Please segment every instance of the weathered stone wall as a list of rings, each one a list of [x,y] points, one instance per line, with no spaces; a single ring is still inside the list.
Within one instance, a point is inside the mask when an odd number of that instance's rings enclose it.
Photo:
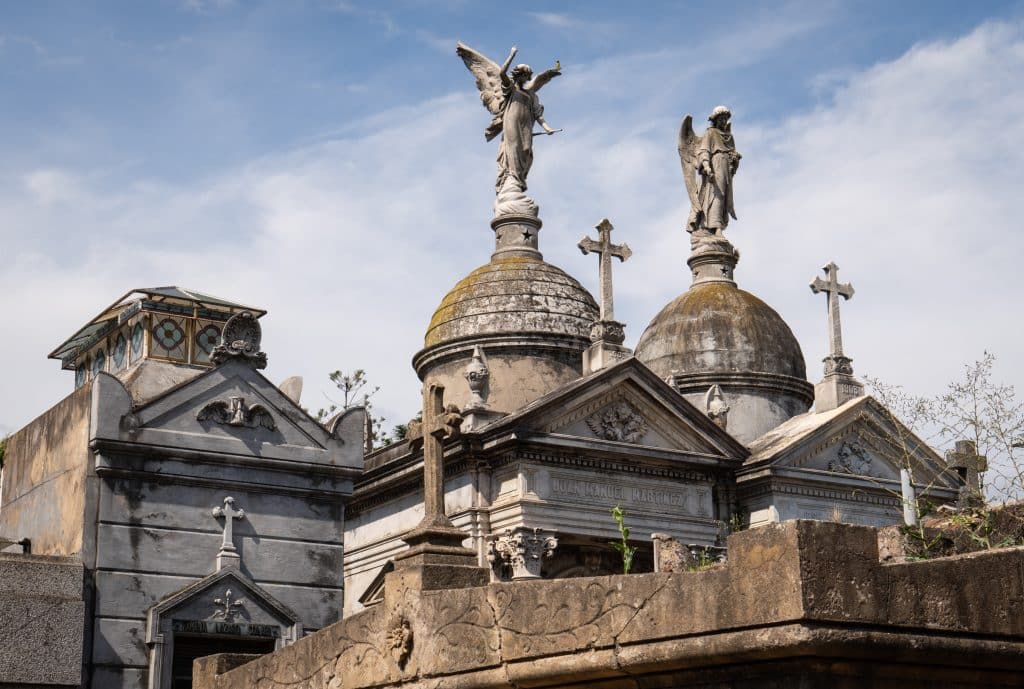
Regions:
[[[0,554],[0,688],[79,687],[82,677],[83,633],[85,628],[85,604],[83,600],[83,568],[80,562],[71,558]]]
[[[16,433],[9,440],[4,460],[2,490],[0,497],[0,536],[12,540],[31,539],[33,553],[62,556],[82,553],[87,478],[90,453],[88,445],[92,383],[80,388]]]
[[[1024,549],[1016,548],[900,565],[880,564],[875,529],[823,522],[798,521],[764,527],[732,535],[727,566],[693,573],[636,575],[538,581],[426,592],[402,586],[401,569],[389,576],[384,602],[288,647],[216,677],[207,660],[202,689],[352,688],[377,686],[514,687],[568,686],[661,687],[923,687],[929,681],[946,687],[1024,686],[1019,670],[1024,664]],[[412,636],[403,643],[405,624]]]

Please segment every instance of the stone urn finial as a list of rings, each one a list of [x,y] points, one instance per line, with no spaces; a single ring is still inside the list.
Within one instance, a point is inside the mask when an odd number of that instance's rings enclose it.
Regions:
[[[489,391],[488,386],[490,374],[483,352],[479,346],[474,346],[472,357],[464,372],[471,394],[470,399],[466,407],[466,411],[475,410],[483,410],[488,408],[487,399]]]
[[[720,386],[716,384],[711,386],[708,391],[705,398],[706,412],[707,416],[717,425],[724,430],[727,428],[728,414],[731,408],[726,402]]]

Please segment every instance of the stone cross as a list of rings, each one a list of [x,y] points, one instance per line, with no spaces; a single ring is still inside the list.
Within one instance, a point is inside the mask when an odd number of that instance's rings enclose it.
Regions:
[[[987,456],[977,454],[976,442],[967,440],[957,440],[953,451],[946,451],[946,461],[948,466],[954,469],[963,481],[964,485],[960,498],[961,506],[968,506],[972,503],[982,502],[980,474],[988,469]]]
[[[828,296],[828,304],[829,338],[830,348],[829,357],[835,361],[847,358],[843,355],[839,297],[841,296],[848,300],[854,295],[854,289],[850,283],[842,284],[838,282],[838,272],[839,268],[834,262],[830,262],[823,268],[828,279],[823,280],[817,276],[810,284],[810,288],[816,294],[824,291]]]
[[[428,383],[423,390],[423,417],[422,421],[423,435],[424,471],[424,518],[419,527],[453,527],[445,512],[444,495],[444,472],[443,449],[444,440],[456,434],[462,420],[461,416],[455,411],[446,410],[443,402],[444,386],[437,383]]]
[[[627,244],[615,245],[611,243],[610,235],[613,227],[608,219],[603,219],[596,227],[600,238],[596,241],[584,235],[578,245],[584,255],[593,252],[599,254],[599,275],[601,299],[600,308],[600,321],[614,321],[611,261],[612,257],[618,257],[623,263],[633,254]]]
[[[233,543],[233,520],[245,518],[245,512],[242,508],[234,509],[234,498],[229,496],[224,498],[223,505],[212,508],[212,516],[225,519],[222,544],[217,557],[217,571],[227,564],[232,562],[237,564],[240,559]]]

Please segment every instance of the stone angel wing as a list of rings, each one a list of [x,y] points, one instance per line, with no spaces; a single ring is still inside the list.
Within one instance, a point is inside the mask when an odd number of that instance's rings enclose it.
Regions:
[[[226,401],[218,400],[205,405],[196,415],[196,419],[201,422],[211,420],[217,423],[224,424],[228,423],[231,418],[230,406]]]
[[[532,79],[530,83],[526,85],[525,89],[534,92],[538,91],[546,84],[554,78],[561,75],[560,62],[556,60],[556,65],[552,68],[544,71]]]
[[[262,427],[272,431],[276,429],[276,424],[270,412],[262,405],[256,404],[249,407],[246,414],[247,420],[252,427]]]
[[[679,154],[685,184],[691,207],[690,215],[688,221],[688,227],[691,231],[696,227],[697,215],[699,211],[698,188],[696,176],[697,162],[697,153],[702,137],[694,132],[691,115],[687,114],[682,121],[679,132],[677,149]]]
[[[500,66],[475,50],[459,42],[456,51],[475,78],[477,87],[480,92],[480,98],[487,110],[493,115],[497,115],[502,112],[506,95]]]
[[[481,100],[486,108],[493,116],[491,123],[485,130],[485,139],[490,141],[503,131],[503,115],[507,99],[508,88],[507,79],[501,72],[501,67],[477,51],[459,42],[456,49],[457,54],[461,57],[469,70],[475,77]]]

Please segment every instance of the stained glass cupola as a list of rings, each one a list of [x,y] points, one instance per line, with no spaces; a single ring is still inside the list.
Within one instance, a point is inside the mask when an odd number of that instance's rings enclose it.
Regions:
[[[187,289],[173,286],[135,289],[120,298],[53,351],[48,357],[60,360],[63,369],[75,371],[75,387],[81,387],[104,371],[120,378],[136,398],[147,398],[197,375],[213,365],[211,358],[214,347],[219,343],[225,322],[235,314],[249,312],[258,319],[267,311]]]

